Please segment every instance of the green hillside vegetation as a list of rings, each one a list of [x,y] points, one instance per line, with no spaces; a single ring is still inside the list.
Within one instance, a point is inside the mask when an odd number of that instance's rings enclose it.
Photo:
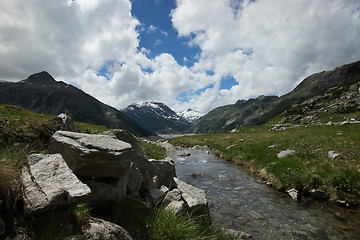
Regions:
[[[360,188],[360,124],[349,124],[345,125],[322,126],[314,125],[290,126],[284,130],[270,131],[273,125],[239,127],[237,133],[225,133],[180,137],[169,141],[173,144],[185,147],[191,147],[195,145],[208,145],[214,153],[227,161],[231,161],[251,169],[257,177],[269,182],[277,188],[283,190],[295,188],[305,195],[310,189],[320,189],[328,191],[331,195],[331,201],[344,200],[354,204],[359,204]],[[282,158],[276,157],[279,152],[287,149],[296,150],[293,155]],[[341,154],[333,160],[328,157],[328,151],[335,151]]]
[[[360,61],[359,61],[335,69],[331,71],[325,71],[311,75],[305,79],[292,91],[280,97],[274,96],[261,96],[255,99],[241,100],[235,104],[219,107],[211,111],[207,114],[199,119],[187,132],[194,133],[216,133],[230,131],[239,126],[263,125],[276,116],[282,113],[289,108],[310,98],[323,93],[332,88],[343,84],[348,85],[360,82]]]

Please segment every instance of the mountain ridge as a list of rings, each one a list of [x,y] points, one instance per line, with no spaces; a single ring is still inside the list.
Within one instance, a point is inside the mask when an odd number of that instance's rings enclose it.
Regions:
[[[265,123],[275,116],[281,113],[292,106],[293,104],[302,102],[309,98],[324,92],[327,90],[340,84],[349,83],[360,81],[360,61],[358,61],[353,63],[347,64],[329,71],[325,71],[313,74],[306,78],[290,92],[280,97],[274,96],[262,96],[255,99],[243,100],[238,100],[236,104],[232,104],[216,108],[199,119],[187,132],[196,133],[212,133],[230,131],[238,126],[245,125],[260,125]]]
[[[112,128],[122,128],[128,130],[138,136],[150,136],[152,133],[142,128],[135,122],[119,111],[114,108],[99,101],[90,95],[71,85],[60,81],[56,81],[48,72],[44,71],[30,75],[27,79],[17,82],[0,82],[0,103],[5,104],[18,105],[22,107],[38,113],[48,113],[56,115],[62,113],[66,114],[75,120],[99,125],[103,125]]]

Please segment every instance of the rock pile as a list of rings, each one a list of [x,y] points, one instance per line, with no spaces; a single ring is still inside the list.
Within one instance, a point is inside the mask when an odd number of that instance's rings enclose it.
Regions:
[[[101,134],[86,134],[67,131],[57,131],[51,138],[49,148],[49,154],[32,154],[27,157],[26,165],[22,170],[21,179],[23,187],[23,199],[26,213],[32,214],[37,216],[61,212],[79,203],[90,202],[93,206],[100,207],[105,205],[110,201],[117,201],[122,199],[126,196],[130,196],[153,205],[160,205],[177,213],[187,210],[197,214],[205,215],[209,213],[207,200],[204,191],[194,187],[176,178],[174,162],[169,158],[158,160],[148,159],[134,135],[121,129]],[[112,223],[99,219],[91,218],[81,229],[82,239],[132,239],[129,233],[121,227]],[[65,239],[73,239],[70,235],[74,233],[74,228],[67,232],[69,236]]]

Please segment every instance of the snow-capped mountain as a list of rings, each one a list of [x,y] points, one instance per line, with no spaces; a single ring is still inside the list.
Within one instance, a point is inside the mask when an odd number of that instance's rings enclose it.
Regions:
[[[181,112],[176,113],[178,114],[178,115],[186,120],[190,123],[194,123],[196,121],[201,117],[205,114],[203,114],[197,111],[192,109],[189,109]]]
[[[165,104],[156,102],[147,102],[140,104],[130,104],[126,109],[120,110],[130,118],[135,121],[141,126],[149,131],[161,134],[168,133],[178,133],[184,131],[189,128],[191,124],[188,121],[177,114],[167,106]]]

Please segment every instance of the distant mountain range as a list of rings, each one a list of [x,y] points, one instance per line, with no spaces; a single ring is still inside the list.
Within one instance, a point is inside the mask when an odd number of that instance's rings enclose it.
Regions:
[[[188,129],[191,125],[191,122],[187,119],[194,119],[194,115],[188,114],[187,118],[180,116],[175,112],[163,103],[155,102],[146,102],[142,104],[133,104],[122,110],[120,110],[130,118],[137,122],[139,125],[148,130],[155,133],[162,134],[177,133],[182,132]]]
[[[241,125],[257,125],[264,124],[277,115],[292,107],[294,105],[302,102],[310,98],[323,93],[332,88],[344,84],[348,84],[360,82],[360,61],[356,62],[339,67],[331,71],[325,71],[311,75],[305,79],[292,91],[280,97],[274,96],[261,96],[255,99],[244,100],[240,100],[235,104],[219,107],[211,111],[200,119],[187,131],[193,133],[212,133],[229,131]]]
[[[54,114],[65,113],[75,120],[102,125],[112,128],[124,128],[139,136],[149,136],[153,133],[164,134],[169,134],[185,132],[190,133],[212,133],[230,131],[241,125],[258,125],[266,123],[277,115],[282,114],[284,122],[305,123],[311,118],[317,117],[316,112],[324,108],[328,111],[339,112],[359,111],[359,105],[357,85],[360,81],[360,61],[339,67],[331,71],[325,71],[311,75],[302,81],[294,90],[280,97],[261,95],[255,99],[239,100],[234,104],[219,107],[204,115],[194,110],[189,110],[177,113],[164,104],[156,102],[148,102],[141,104],[133,104],[119,111],[102,103],[91,96],[71,85],[56,81],[48,72],[43,72],[32,75],[26,79],[19,82],[0,81],[0,104],[8,104],[17,105],[39,113],[49,113]],[[319,106],[319,102],[325,102],[329,98],[333,103]],[[299,113],[306,113],[308,108],[312,109],[311,116]],[[337,104],[341,108],[333,108]],[[336,87],[336,91],[331,89]],[[313,102],[317,103],[316,107]]]
[[[66,114],[75,120],[99,125],[103,125],[112,128],[121,128],[126,129],[139,136],[148,136],[153,134],[142,128],[134,121],[129,118],[123,113],[103,103],[86,93],[73,86],[60,81],[56,81],[48,72],[41,72],[31,75],[26,79],[19,82],[14,82],[0,81],[0,104],[5,104],[18,105],[22,107],[38,113],[48,113],[56,115],[62,113]]]

